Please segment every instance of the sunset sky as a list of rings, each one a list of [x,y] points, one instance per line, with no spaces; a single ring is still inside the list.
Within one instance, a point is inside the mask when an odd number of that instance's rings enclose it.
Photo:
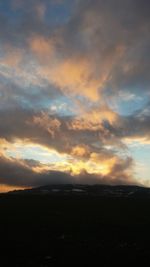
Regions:
[[[150,1],[146,0],[5,0],[0,2],[0,191],[59,183],[116,184],[134,184],[150,186]]]

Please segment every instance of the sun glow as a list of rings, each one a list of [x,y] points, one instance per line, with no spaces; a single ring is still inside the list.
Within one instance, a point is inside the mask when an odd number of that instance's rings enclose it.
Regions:
[[[16,190],[21,190],[29,188],[29,187],[14,186],[2,184],[0,184],[0,193],[3,192],[3,193]]]
[[[99,160],[97,155],[89,152],[88,147],[84,146],[80,146],[76,147],[72,150],[72,154],[62,154],[55,150],[39,145],[32,143],[27,140],[22,141],[16,139],[14,143],[10,143],[4,140],[0,139],[1,146],[1,150],[7,158],[20,161],[23,164],[29,167],[33,172],[38,173],[42,173],[50,171],[58,171],[67,172],[73,175],[78,175],[84,171],[90,174],[108,175],[111,170],[112,166],[115,164],[116,158],[104,159]],[[83,159],[82,156],[84,156],[87,155],[87,158]]]

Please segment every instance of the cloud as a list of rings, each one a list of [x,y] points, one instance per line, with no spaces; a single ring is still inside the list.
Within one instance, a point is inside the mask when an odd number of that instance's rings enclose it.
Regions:
[[[125,117],[121,118],[118,124],[118,133],[120,136],[121,137],[125,139],[127,138],[132,139],[136,141],[136,139],[150,140],[150,107],[149,102],[146,106],[136,112],[130,116]],[[134,128],[133,126],[134,124]]]
[[[94,150],[94,143],[99,141],[99,144],[105,144],[106,140],[111,143],[111,139],[115,144],[115,138],[114,133],[111,133],[111,126],[109,130],[109,123],[105,125],[102,121],[102,123],[93,121],[92,125],[92,119],[90,119],[90,124],[86,124],[86,119],[85,121],[78,119],[78,127],[72,127],[72,125],[76,124],[76,118],[60,117],[51,115],[47,112],[38,112],[30,110],[21,109],[11,110],[11,115],[9,110],[5,111],[1,111],[0,116],[0,134],[1,138],[5,138],[8,140],[12,140],[16,138],[27,139],[31,140],[33,142],[39,143],[43,145],[49,146],[53,146],[59,151],[69,151],[76,145],[80,144],[90,145]],[[117,138],[116,141],[117,144]],[[96,145],[95,148],[96,151]]]
[[[86,145],[81,145],[83,144],[79,145],[76,145],[76,146],[72,148],[71,155],[83,158],[86,157],[88,157],[90,153],[90,150],[88,146]]]
[[[67,41],[66,54],[69,51],[86,57],[90,61],[91,67],[97,71],[99,77],[104,75],[105,79],[103,87],[112,89],[115,94],[119,89],[123,90],[130,89],[131,91],[142,90],[148,90],[149,80],[148,69],[149,71],[149,56],[148,49],[150,41],[148,33],[150,28],[149,11],[149,5],[148,1],[137,1],[133,0],[129,1],[120,1],[116,0],[104,2],[104,1],[99,0],[97,1],[79,1],[79,7],[71,21],[65,29],[65,40],[67,37],[68,43]]]
[[[12,46],[8,44],[4,48],[4,54],[1,61],[1,64],[6,65],[10,67],[18,67],[20,64],[23,58],[23,53],[22,49],[17,48]]]
[[[47,130],[49,134],[50,134],[52,138],[54,138],[55,132],[60,130],[61,123],[58,119],[54,118],[52,118],[47,114],[43,112],[42,113],[40,116],[35,116],[33,117],[33,121],[34,125],[37,125],[45,130]]]
[[[32,182],[33,177],[37,177],[37,185],[40,178],[44,176],[48,180],[42,180],[45,182],[52,182],[49,173],[59,170],[63,173],[70,173],[71,177],[82,177],[83,170],[89,174],[91,178],[91,184],[92,182],[92,175],[97,177],[97,182],[101,182],[101,178],[108,180],[112,183],[120,183],[122,178],[125,184],[125,179],[129,182],[134,180],[131,171],[131,167],[126,158],[123,158],[117,154],[116,149],[112,140],[113,148],[107,148],[108,144],[111,144],[110,140],[111,138],[111,133],[106,129],[107,134],[105,138],[110,141],[104,141],[104,133],[105,129],[103,125],[101,130],[96,130],[94,134],[91,128],[84,130],[68,129],[66,122],[68,118],[58,119],[51,116],[45,113],[38,114],[34,113],[16,110],[10,117],[10,113],[5,112],[1,118],[1,124],[0,128],[1,132],[1,150],[3,153],[3,157],[1,158],[2,166],[4,166],[3,171],[9,170],[6,163],[12,168],[16,165],[16,169],[22,168],[24,172]],[[30,155],[30,161],[24,159],[20,155],[18,160],[14,152],[17,151],[17,140],[20,140],[19,143],[22,147],[23,155],[25,152],[25,143],[27,147],[32,143],[36,145],[39,144],[47,149],[50,156],[51,148],[59,153],[60,159],[56,162],[44,165],[39,162],[34,161],[34,154],[31,162],[33,152]],[[26,180],[27,184],[23,184],[24,179],[26,179],[23,174],[19,185],[19,177],[16,185],[23,186],[31,185],[28,180]],[[11,153],[13,153],[15,158],[10,157],[8,158],[7,150],[11,151],[11,149],[16,142]],[[66,155],[66,158],[61,162],[61,155]],[[17,172],[14,172],[14,178],[17,175]],[[79,182],[83,182],[80,178]],[[42,162],[42,159],[40,155],[39,156]]]
[[[37,58],[38,56],[39,61],[43,63],[46,62],[46,61],[51,59],[51,55],[53,54],[53,45],[51,40],[47,39],[42,36],[34,35],[36,36],[32,36],[29,41],[29,45],[31,50],[35,55]]]
[[[134,178],[134,159],[128,156],[129,142],[149,142],[150,137],[149,72],[150,66],[149,49],[150,39],[149,35],[150,25],[150,5],[148,0],[143,1],[137,0],[111,0],[105,1],[99,0],[77,1],[71,6],[65,1],[33,1],[12,0],[14,1],[6,1],[1,7],[0,20],[0,122],[1,158],[1,183],[19,186],[32,186],[47,183],[53,181],[76,181],[90,182],[128,183],[137,182]],[[12,148],[17,139],[22,143],[38,145],[49,150],[49,154],[53,149],[58,155],[60,161],[46,166],[39,162],[23,158],[8,157],[4,148],[9,142],[9,147]],[[134,107],[132,111],[128,113],[128,106],[131,100]],[[116,108],[115,104],[124,108],[124,117],[120,110]],[[65,163],[60,160],[62,155],[66,156]],[[140,109],[138,103],[138,97],[140,97]],[[110,105],[113,100],[114,105]]]
[[[51,171],[47,170],[40,172],[36,172],[34,169],[35,165],[37,167],[41,165],[40,163],[32,160],[19,160],[12,158],[7,158],[1,155],[0,158],[0,184],[7,186],[28,187],[39,186],[47,184],[79,183],[90,184],[100,184],[104,183],[115,184],[119,183],[123,184],[132,183],[131,181],[126,173],[122,176],[121,170],[125,171],[127,165],[128,167],[130,160],[126,161],[123,166],[118,164],[114,167],[112,176],[103,175],[97,174],[91,174],[83,170],[80,174],[72,175],[66,172],[56,171]],[[119,179],[114,179],[114,175],[116,170],[117,169],[121,175],[117,177]]]
[[[134,0],[125,2],[116,0],[104,2],[100,0],[96,1],[79,1],[74,13],[68,22],[57,28],[49,26],[46,20],[41,21],[37,14],[37,10],[44,10],[44,7],[48,6],[48,1],[32,1],[32,7],[29,1],[23,4],[22,10],[23,14],[17,21],[16,24],[8,25],[11,21],[11,16],[6,24],[2,23],[4,29],[8,27],[12,30],[9,36],[4,32],[5,44],[10,44],[18,50],[18,38],[21,38],[21,49],[25,49],[26,53],[31,53],[31,58],[27,59],[35,64],[33,56],[39,61],[32,72],[36,71],[51,83],[58,87],[66,94],[70,94],[74,96],[80,95],[86,97],[92,101],[98,101],[101,97],[102,91],[109,92],[113,91],[113,94],[117,94],[119,90],[135,92],[136,90],[148,92],[149,84],[149,66],[148,49],[150,40],[148,36],[150,25],[148,11],[149,3],[146,1],[143,2]],[[12,43],[11,36],[13,32],[13,37],[18,36]],[[10,57],[9,61],[13,61]]]
[[[0,183],[7,185],[27,187],[32,186],[37,186],[51,183],[53,184],[69,182],[69,177],[67,174],[59,172],[48,172],[38,173],[32,170],[31,166],[33,165],[33,162],[13,159],[8,159],[4,157],[0,157],[0,170],[1,168],[0,175]],[[35,164],[39,164],[34,162],[34,166]]]

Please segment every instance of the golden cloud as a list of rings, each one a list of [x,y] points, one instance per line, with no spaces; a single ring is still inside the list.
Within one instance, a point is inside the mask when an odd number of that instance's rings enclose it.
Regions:
[[[150,140],[149,136],[138,136],[134,135],[136,136],[127,137],[123,138],[123,142],[128,145],[134,146],[143,145],[150,145]]]
[[[75,146],[72,148],[71,155],[77,157],[86,157],[90,155],[90,150],[88,146],[86,145],[79,145]]]

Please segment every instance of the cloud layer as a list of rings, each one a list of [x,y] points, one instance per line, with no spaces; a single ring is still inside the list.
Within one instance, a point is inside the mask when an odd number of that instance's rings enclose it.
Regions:
[[[36,1],[8,0],[0,5],[0,146],[0,182],[3,186],[24,187],[40,185],[51,183],[63,183],[76,182],[83,183],[140,184],[149,185],[147,172],[143,173],[143,177],[138,177],[136,168],[144,155],[144,144],[150,144],[150,95],[149,91],[150,81],[149,75],[150,63],[149,49],[150,45],[150,5],[149,1],[133,0],[122,1],[118,0],[58,1]],[[132,148],[136,143],[141,149],[141,159],[137,154],[137,150]],[[148,164],[147,157],[144,164]]]

